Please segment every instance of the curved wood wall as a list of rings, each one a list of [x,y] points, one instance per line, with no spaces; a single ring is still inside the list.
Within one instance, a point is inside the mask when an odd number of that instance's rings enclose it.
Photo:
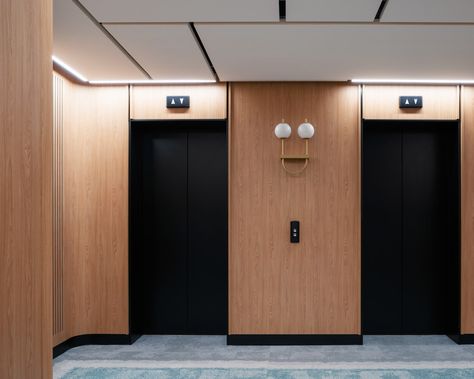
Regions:
[[[53,266],[55,270],[53,307],[54,341],[55,345],[77,335],[90,334],[128,334],[128,119],[128,86],[96,87],[76,85],[55,74],[55,156],[54,189],[55,241]]]
[[[51,0],[2,0],[0,9],[0,378],[10,379],[39,378],[51,378],[51,351],[52,345],[51,298],[52,222],[51,218],[52,116],[52,7]]]

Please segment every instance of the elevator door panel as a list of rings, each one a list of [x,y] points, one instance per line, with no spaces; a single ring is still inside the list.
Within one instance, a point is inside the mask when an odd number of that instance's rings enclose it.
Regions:
[[[402,247],[402,241],[400,236],[402,219],[402,185],[401,146],[402,140],[399,128],[385,128],[376,127],[364,129],[364,155],[363,170],[364,174],[363,193],[363,265],[362,271],[363,305],[363,323],[370,326],[370,333],[386,333],[395,334],[401,329],[402,321],[401,307],[402,301],[402,262],[400,254]]]
[[[227,148],[225,122],[133,122],[132,127],[131,169],[131,203],[130,298],[131,332],[137,334],[226,334],[227,330]]]
[[[188,318],[190,329],[197,331],[201,334],[219,334],[227,329],[227,254],[221,254],[227,250],[227,149],[226,134],[208,131],[198,133],[190,132],[188,138],[188,198],[189,204],[188,221],[189,256],[188,254],[189,276]]]
[[[450,199],[449,187],[456,186],[456,181],[448,180],[451,168],[449,151],[451,141],[449,129],[421,127],[405,130],[403,134],[403,197],[404,201],[403,214],[403,274],[404,302],[403,325],[405,333],[440,334],[447,333],[450,309],[447,305],[448,297],[452,295],[447,291],[450,259],[456,259],[457,245],[447,232],[457,220],[451,216],[457,215],[456,208],[448,206]]]
[[[186,283],[187,279],[186,265],[187,233],[186,219],[187,215],[187,134],[164,131],[158,134],[146,133],[143,139],[142,174],[142,209],[143,219],[139,220],[144,234],[142,250],[138,252],[140,260],[135,276],[139,283],[139,296],[141,300],[137,314],[141,318],[140,327],[147,333],[160,333],[166,331],[177,333],[185,328],[187,315],[186,304],[181,300],[187,297]]]
[[[365,121],[364,125],[363,168],[363,332],[369,334],[455,334],[459,327],[459,161],[457,123]]]

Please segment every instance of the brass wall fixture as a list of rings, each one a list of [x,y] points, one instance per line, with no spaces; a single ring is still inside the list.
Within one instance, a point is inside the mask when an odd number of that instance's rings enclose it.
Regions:
[[[292,175],[297,175],[303,172],[306,168],[309,162],[309,148],[308,150],[309,141],[314,135],[315,130],[312,124],[309,123],[307,119],[299,126],[297,132],[299,137],[305,141],[305,150],[304,154],[299,155],[291,155],[285,154],[285,140],[291,136],[291,126],[282,119],[281,123],[277,124],[274,131],[277,138],[281,139],[281,153],[280,157],[282,166],[286,172]],[[304,162],[303,166],[300,170],[294,171],[289,170],[286,166],[285,161],[299,161]]]

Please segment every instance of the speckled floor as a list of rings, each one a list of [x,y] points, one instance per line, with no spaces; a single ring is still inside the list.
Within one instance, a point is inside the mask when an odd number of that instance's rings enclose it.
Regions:
[[[216,360],[222,361],[243,360],[261,361],[336,362],[352,362],[375,361],[388,362],[447,361],[474,361],[474,345],[458,345],[445,336],[365,336],[363,346],[227,346],[225,336],[143,336],[132,345],[88,346],[78,347],[70,350],[55,359],[55,363],[67,360],[157,360],[161,361]]]
[[[227,346],[225,336],[143,336],[132,345],[111,346],[83,346],[69,350],[54,360],[54,378],[77,378],[81,377],[96,378],[171,378],[175,377],[184,378],[204,377],[208,378],[235,377],[245,372],[249,374],[251,370],[264,370],[254,378],[267,378],[283,372],[283,377],[290,377],[296,372],[302,373],[319,378],[327,370],[339,369],[344,370],[366,370],[370,378],[383,378],[387,372],[390,378],[406,378],[431,377],[442,378],[450,372],[449,376],[459,378],[474,378],[474,345],[458,345],[445,336],[365,336],[363,346]],[[283,369],[290,369],[293,374],[285,376]],[[347,377],[353,377],[355,371],[350,371]],[[367,376],[357,374],[355,377],[365,378]]]

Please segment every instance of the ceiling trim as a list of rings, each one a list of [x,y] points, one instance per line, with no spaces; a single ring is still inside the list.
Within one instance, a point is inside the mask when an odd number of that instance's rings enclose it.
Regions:
[[[99,29],[131,62],[136,66],[136,68],[140,70],[147,78],[152,79],[151,75],[147,72],[133,56],[117,41],[109,31],[105,28],[79,0],[71,0]]]

